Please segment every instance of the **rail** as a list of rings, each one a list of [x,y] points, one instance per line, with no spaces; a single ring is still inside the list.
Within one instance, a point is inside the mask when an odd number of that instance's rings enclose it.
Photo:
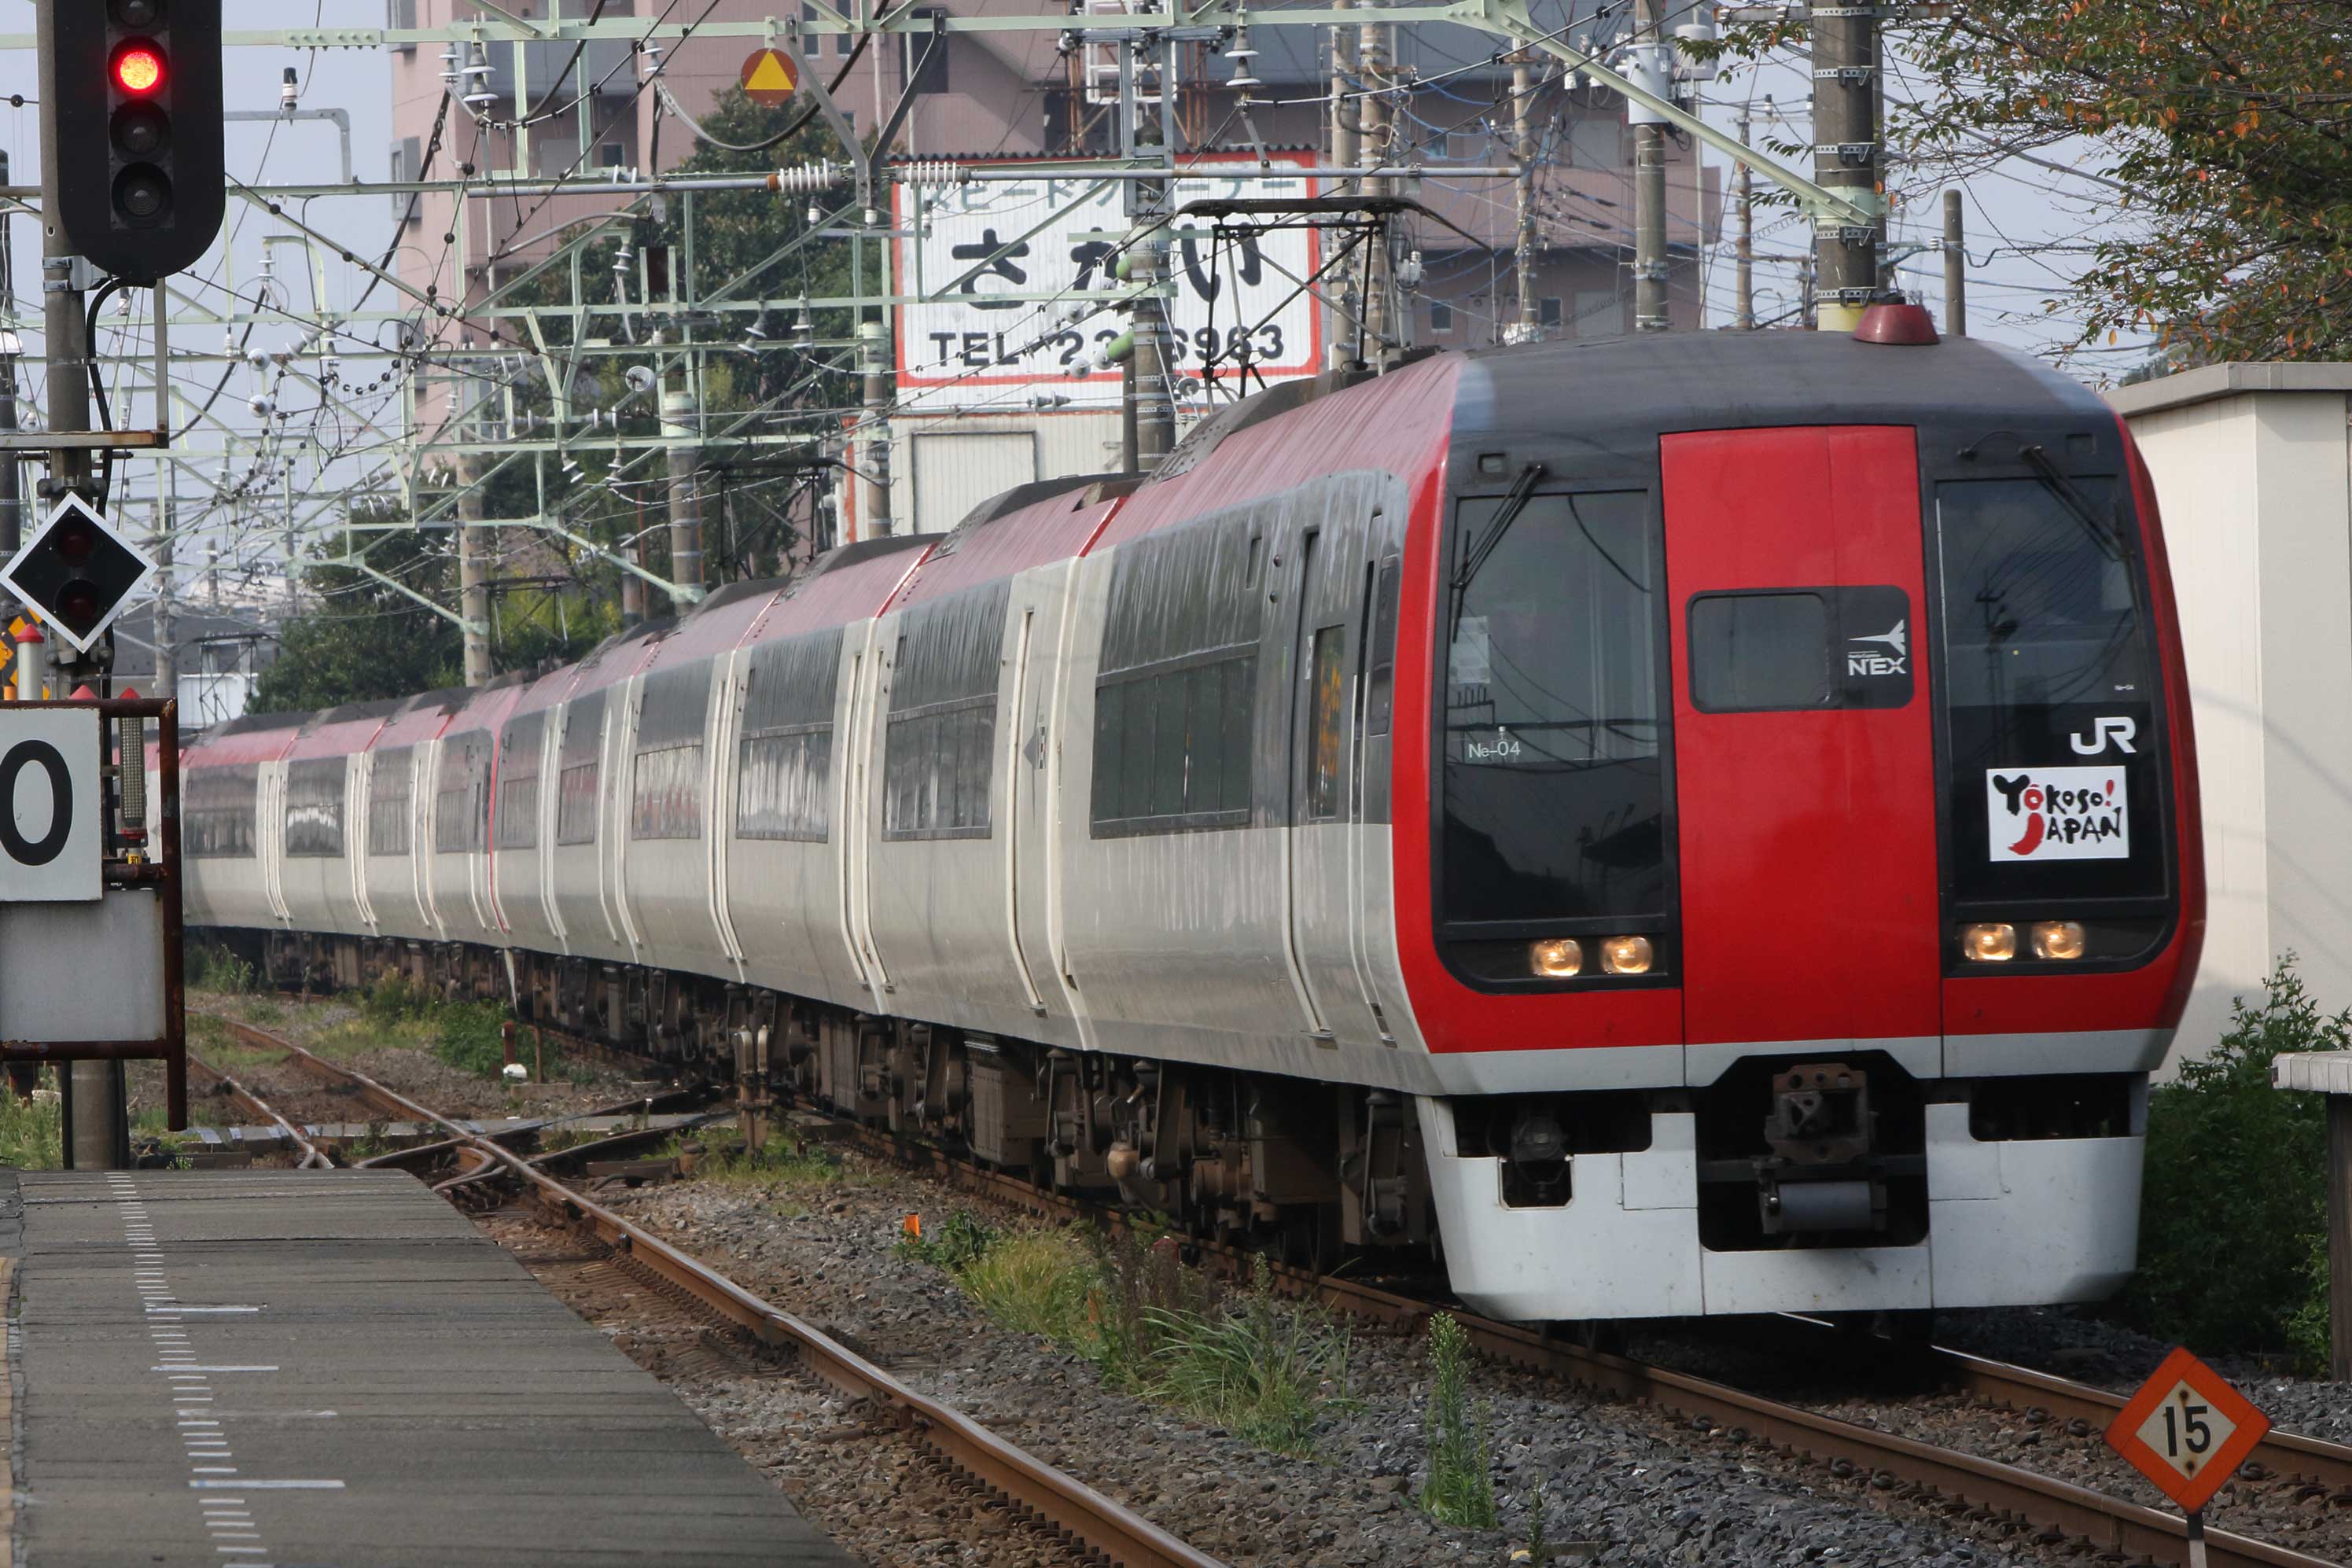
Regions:
[[[1224,1568],[1218,1563],[1066,1474],[997,1436],[952,1409],[908,1388],[821,1331],[772,1305],[636,1225],[602,1207],[514,1152],[349,1068],[327,1062],[292,1042],[245,1023],[228,1021],[239,1037],[350,1083],[366,1101],[446,1129],[452,1135],[443,1148],[467,1149],[520,1180],[542,1206],[680,1289],[764,1343],[793,1353],[811,1372],[851,1399],[868,1401],[944,1460],[1005,1496],[1012,1503],[1125,1568]]]
[[[240,1111],[276,1127],[282,1136],[301,1152],[297,1169],[332,1168],[332,1158],[305,1137],[299,1129],[235,1078],[205,1061],[192,1051],[186,1057],[187,1063],[220,1085]]]

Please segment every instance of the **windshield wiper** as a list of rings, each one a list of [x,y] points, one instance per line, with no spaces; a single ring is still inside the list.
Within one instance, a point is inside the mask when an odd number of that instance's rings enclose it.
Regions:
[[[2044,447],[2036,443],[2019,447],[2020,458],[2033,468],[2040,483],[2060,500],[2108,558],[2120,561],[2124,558],[2123,545],[2107,524],[2100,521],[2089,500],[2055,463]]]
[[[1530,461],[1524,466],[1495,517],[1465,558],[1451,584],[1457,600],[1532,496],[1534,489],[1545,472],[1542,463]]]

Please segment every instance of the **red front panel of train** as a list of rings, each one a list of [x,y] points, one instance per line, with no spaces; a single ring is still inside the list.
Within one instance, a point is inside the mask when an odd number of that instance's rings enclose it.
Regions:
[[[1940,953],[1935,774],[1928,670],[1917,643],[1926,586],[1915,435],[1908,427],[1818,427],[1673,435],[1661,439],[1673,679],[1675,819],[1680,848],[1681,950],[1685,1038],[1691,1043],[1884,1039],[1939,1035]]]

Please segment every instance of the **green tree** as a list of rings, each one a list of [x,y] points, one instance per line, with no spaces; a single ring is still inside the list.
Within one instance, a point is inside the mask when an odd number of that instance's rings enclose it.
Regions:
[[[2195,360],[2342,358],[2352,348],[2352,0],[2102,0],[2053,5],[2044,0],[1970,0],[1940,22],[1914,24],[1893,39],[1925,71],[1930,90],[1896,115],[1895,139],[1917,158],[1980,164],[1997,154],[2092,138],[2089,166],[2118,206],[2115,237],[2100,241],[2073,289],[2086,343],[2120,332],[2153,331],[2169,353]]]

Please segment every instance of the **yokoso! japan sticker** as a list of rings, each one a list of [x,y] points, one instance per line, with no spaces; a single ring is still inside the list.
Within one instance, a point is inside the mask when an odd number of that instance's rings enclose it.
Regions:
[[[2129,852],[2127,779],[2120,767],[2063,766],[1988,771],[1986,782],[1990,858],[1995,863],[2095,858],[2127,858]]]

